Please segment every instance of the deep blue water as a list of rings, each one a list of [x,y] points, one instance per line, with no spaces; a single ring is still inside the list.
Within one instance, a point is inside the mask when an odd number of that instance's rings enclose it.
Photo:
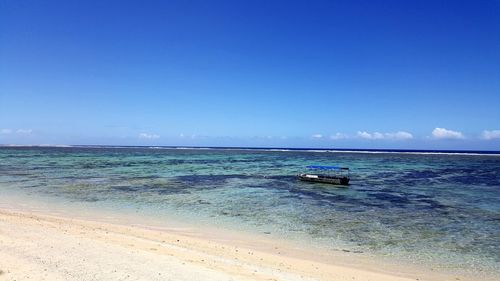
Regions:
[[[32,147],[16,148],[0,147],[0,189],[35,195],[41,198],[54,198],[67,202],[86,202],[91,206],[113,205],[142,210],[159,218],[174,216],[219,226],[271,234],[288,239],[304,241],[326,248],[379,255],[425,264],[435,263],[440,267],[464,269],[471,272],[486,271],[498,273],[500,266],[500,154],[493,152],[450,152],[445,154],[417,151],[397,151],[337,152],[290,150],[285,151],[244,149],[185,149],[121,147],[70,147],[66,148]],[[346,189],[323,184],[315,184],[297,181],[296,176],[306,165],[341,165],[351,168],[351,185]]]

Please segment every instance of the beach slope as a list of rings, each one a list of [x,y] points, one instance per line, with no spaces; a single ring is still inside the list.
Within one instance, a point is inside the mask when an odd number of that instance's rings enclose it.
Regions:
[[[199,237],[192,237],[158,230],[67,218],[5,210],[0,210],[0,280],[205,280],[386,280],[415,280],[393,275],[321,263],[314,261],[268,253],[222,243]]]

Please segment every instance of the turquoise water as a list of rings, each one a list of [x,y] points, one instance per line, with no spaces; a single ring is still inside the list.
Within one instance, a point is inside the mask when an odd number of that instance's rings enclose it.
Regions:
[[[290,151],[123,148],[9,148],[0,148],[0,190],[34,195],[40,199],[51,198],[71,204],[84,202],[87,206],[125,208],[166,219],[172,217],[228,228],[269,234],[288,239],[304,241],[328,249],[373,254],[424,265],[434,263],[435,267],[500,274],[500,157],[488,155],[459,155],[435,154],[320,152]],[[348,189],[297,181],[295,175],[310,164],[347,166],[351,168],[351,184]]]

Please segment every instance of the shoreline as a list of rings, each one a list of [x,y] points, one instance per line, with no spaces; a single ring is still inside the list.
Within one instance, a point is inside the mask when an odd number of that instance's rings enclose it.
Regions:
[[[173,280],[373,280],[437,280],[487,280],[483,276],[476,278],[468,276],[419,271],[415,268],[390,265],[373,259],[367,256],[351,255],[347,253],[326,253],[312,249],[306,250],[281,240],[218,229],[208,229],[183,225],[173,222],[171,226],[159,226],[147,221],[132,224],[133,218],[124,216],[121,220],[111,217],[111,222],[80,214],[76,217],[65,214],[60,210],[54,214],[46,209],[30,205],[26,202],[19,203],[18,199],[7,203],[0,204],[0,248],[4,249],[0,254],[0,280],[22,280],[27,279],[50,280],[87,280],[91,279],[104,280],[164,280],[166,275]],[[165,263],[170,264],[165,268],[161,267]]]
[[[364,280],[415,280],[385,273],[352,268],[292,257],[280,253],[269,253],[242,246],[235,246],[230,243],[225,244],[205,238],[201,235],[197,237],[161,230],[52,216],[0,209],[1,240],[0,245],[3,250],[0,254],[1,278],[13,279],[62,280],[69,279],[84,280],[93,279],[102,280],[119,278],[137,280],[161,279],[166,276],[175,280],[345,280],[349,279]],[[161,268],[163,263],[168,263],[169,267]]]

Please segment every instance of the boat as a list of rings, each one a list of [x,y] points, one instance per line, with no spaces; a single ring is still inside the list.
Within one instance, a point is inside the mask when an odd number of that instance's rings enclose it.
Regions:
[[[323,183],[346,186],[349,185],[349,168],[345,167],[329,166],[307,166],[308,172],[299,174],[298,177],[300,180],[305,181]]]

